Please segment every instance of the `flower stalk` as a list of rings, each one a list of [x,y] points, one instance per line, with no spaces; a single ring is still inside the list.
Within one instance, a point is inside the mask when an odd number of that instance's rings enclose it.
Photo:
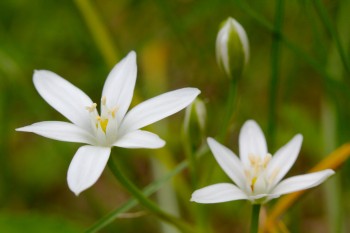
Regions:
[[[236,79],[232,79],[229,85],[230,85],[229,90],[227,102],[226,101],[225,116],[219,134],[219,140],[222,141],[224,140],[227,132],[229,131],[231,120],[233,116],[234,110],[236,106],[237,88],[237,81]]]
[[[238,81],[241,77],[247,65],[249,58],[249,44],[247,35],[244,29],[240,24],[240,23],[233,18],[229,17],[222,23],[216,39],[216,56],[217,62],[220,68],[224,71],[226,75],[230,80],[229,91],[227,99],[224,119],[220,129],[219,138],[222,142],[225,136],[225,134],[228,130],[235,107],[235,101],[237,93],[237,85]]]
[[[189,225],[178,218],[175,217],[167,213],[162,210],[154,203],[150,200],[125,176],[115,163],[112,158],[108,161],[108,165],[113,174],[122,185],[148,210],[164,221],[165,221],[173,225],[178,228],[181,232],[188,233],[195,233],[196,231]]]
[[[254,204],[253,206],[252,204],[252,209],[251,224],[250,233],[258,233],[259,227],[259,217],[261,205],[259,204]]]

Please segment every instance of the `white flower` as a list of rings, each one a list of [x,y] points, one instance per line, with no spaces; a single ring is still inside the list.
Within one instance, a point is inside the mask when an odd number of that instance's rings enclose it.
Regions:
[[[62,141],[75,142],[87,144],[79,148],[71,162],[67,176],[69,188],[77,195],[94,184],[100,176],[105,167],[110,155],[112,146],[128,148],[160,148],[166,143],[155,134],[139,129],[175,113],[188,106],[200,92],[197,88],[184,88],[163,94],[143,102],[127,112],[132,99],[137,74],[136,53],[132,51],[112,69],[104,85],[102,93],[100,115],[96,109],[97,105],[82,91],[53,72],[43,70],[35,71],[33,81],[36,88],[45,101],[72,122],[48,121],[37,123],[17,129],[17,131],[32,132],[45,137]]]
[[[211,138],[207,140],[210,148],[216,160],[224,171],[235,184],[227,183],[222,183],[209,186],[195,191],[192,195],[191,201],[202,203],[216,203],[242,199],[246,199],[254,203],[264,203],[281,195],[317,186],[334,173],[334,171],[330,169],[303,175],[295,176],[281,181],[294,163],[299,153],[302,141],[302,137],[299,133],[293,139],[280,149],[272,157],[268,152],[264,135],[260,128],[255,121],[249,120],[243,126],[240,133],[239,138],[240,159],[230,150]]]
[[[216,55],[217,61],[219,65],[225,72],[229,77],[234,78],[240,77],[244,69],[248,62],[249,58],[249,45],[248,38],[244,29],[236,20],[230,17],[223,22],[216,39]]]

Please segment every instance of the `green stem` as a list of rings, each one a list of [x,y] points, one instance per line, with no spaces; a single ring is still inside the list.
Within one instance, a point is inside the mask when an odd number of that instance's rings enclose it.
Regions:
[[[178,228],[181,232],[188,233],[195,233],[194,229],[186,223],[179,219],[167,213],[162,210],[154,203],[150,200],[122,173],[113,160],[113,158],[111,158],[108,163],[109,167],[114,175],[123,186],[147,209],[161,219],[173,225]]]
[[[189,130],[189,125],[183,127],[183,145],[187,160],[189,161],[189,168],[191,176],[192,182],[192,189],[195,190],[198,188],[197,165],[198,164],[196,155],[192,149],[192,143]],[[204,208],[203,210],[203,205],[195,205],[194,207],[194,211],[197,227],[198,230],[202,233],[207,233],[211,232],[211,227],[209,226],[209,222],[207,217],[207,213]],[[191,114],[188,114],[189,118]]]
[[[80,11],[99,49],[100,50],[105,61],[109,67],[113,67],[117,62],[118,54],[113,42],[112,37],[109,33],[107,29],[101,20],[97,12],[89,0],[74,0],[77,7]]]
[[[136,206],[139,203],[137,199],[133,198],[130,198],[130,200],[126,202],[100,219],[85,232],[88,233],[94,233],[99,231],[103,228],[117,219],[120,214],[125,212]],[[168,181],[176,175],[178,174],[186,168],[187,168],[188,162],[184,161],[179,164],[171,171],[167,174],[158,180],[153,182],[144,189],[142,191],[144,196],[148,197],[149,196],[153,194],[157,191],[162,187],[164,183]]]
[[[327,12],[324,6],[321,2],[320,0],[315,0],[314,2],[316,8],[323,23],[328,31],[328,32],[333,39],[335,43],[336,47],[338,51],[342,62],[345,69],[348,74],[350,73],[350,66],[344,49],[340,41],[340,39],[338,34],[336,31],[335,27],[333,27],[332,23],[328,16]]]
[[[196,158],[194,155],[192,148],[192,144],[189,126],[190,128],[190,121],[192,109],[195,106],[191,105],[190,108],[191,108],[188,113],[188,115],[186,111],[186,116],[182,132],[182,143],[183,147],[186,157],[189,162],[189,169],[191,176],[191,181],[192,189],[196,189],[197,187],[197,167]]]
[[[324,65],[310,56],[304,51],[299,47],[290,41],[280,32],[276,32],[274,26],[260,15],[253,9],[244,1],[240,0],[236,0],[237,3],[240,8],[248,15],[254,19],[260,24],[268,30],[274,33],[279,33],[280,40],[284,43],[285,46],[293,52],[294,52],[297,57],[301,59],[303,59],[312,67],[326,80],[330,78],[330,76],[326,70],[325,71]]]
[[[221,129],[219,133],[219,141],[224,141],[227,133],[230,126],[231,120],[234,112],[236,95],[237,95],[237,78],[234,78],[230,79],[230,84],[228,97],[226,105],[226,114],[224,118],[223,123],[221,127]]]
[[[253,204],[252,207],[251,225],[250,233],[258,233],[259,227],[259,216],[261,205],[259,204]]]
[[[271,56],[271,75],[270,86],[269,101],[268,134],[272,149],[274,147],[275,137],[276,114],[277,104],[278,82],[279,70],[280,62],[279,64],[280,58],[280,37],[282,29],[284,10],[284,0],[277,0],[275,15],[274,33],[272,34],[273,38],[272,37]]]

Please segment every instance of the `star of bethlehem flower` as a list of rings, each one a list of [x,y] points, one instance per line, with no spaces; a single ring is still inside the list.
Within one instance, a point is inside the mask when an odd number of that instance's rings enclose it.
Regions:
[[[112,146],[127,148],[160,148],[166,143],[155,134],[139,129],[160,120],[181,110],[186,107],[196,98],[200,91],[195,88],[184,88],[162,94],[139,104],[127,112],[132,99],[137,74],[136,53],[132,51],[112,69],[105,82],[102,93],[100,113],[96,104],[82,91],[53,72],[44,70],[35,71],[33,81],[36,89],[46,102],[73,123],[57,121],[44,121],[16,129],[18,131],[32,132],[42,136],[56,140],[89,144],[80,147],[74,156],[69,167],[67,177],[69,188],[77,195],[94,184],[100,176],[105,167],[110,155]]]
[[[207,139],[210,148],[216,160],[224,171],[235,184],[229,183],[222,183],[211,185],[195,191],[192,195],[191,201],[202,203],[217,203],[244,199],[248,200],[254,204],[261,204],[266,202],[281,195],[317,186],[334,173],[330,168],[322,171],[292,177],[282,180],[282,179],[290,169],[294,163],[299,153],[302,141],[302,135],[299,134],[295,136],[284,146],[277,151],[273,157],[268,152],[265,138],[262,131],[255,121],[248,120],[243,126],[240,132],[239,141],[240,159],[229,149],[222,145],[212,138]]]

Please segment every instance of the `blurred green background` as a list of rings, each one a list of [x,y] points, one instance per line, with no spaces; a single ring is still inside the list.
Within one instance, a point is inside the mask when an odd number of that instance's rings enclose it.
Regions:
[[[192,134],[193,148],[197,149],[205,137],[218,135],[222,116],[224,115],[229,81],[216,65],[215,42],[219,24],[230,15],[238,20],[246,30],[250,43],[250,62],[238,85],[238,96],[231,128],[227,129],[227,138],[224,144],[238,153],[238,130],[247,119],[255,119],[267,134],[269,149],[273,153],[296,134],[300,133],[305,137],[299,158],[288,175],[304,173],[335,149],[350,140],[350,82],[349,55],[350,29],[349,24],[350,0],[329,1],[309,0],[284,1],[196,0],[149,1],[125,0],[74,1],[32,0],[0,0],[0,228],[0,232],[81,232],[93,225],[97,220],[127,200],[130,196],[118,183],[107,168],[95,185],[77,197],[67,188],[66,175],[70,161],[79,145],[51,140],[32,134],[15,132],[16,128],[40,121],[65,119],[45,102],[36,91],[32,82],[32,74],[35,69],[47,69],[59,74],[87,93],[94,101],[98,102],[105,79],[112,66],[131,50],[135,50],[138,56],[138,79],[136,85],[137,98],[134,104],[169,90],[187,86],[198,87],[207,109],[207,123],[205,132]],[[336,175],[325,184],[311,191],[285,214],[284,222],[291,232],[349,232],[350,206],[350,163],[346,162]],[[184,111],[156,124],[151,130],[167,141],[166,150],[128,150],[114,147],[112,154],[125,166],[128,176],[140,187],[144,187],[155,179],[162,164],[177,163],[185,159],[184,150],[180,138],[184,115]],[[237,201],[199,207],[207,216],[212,232],[246,232],[249,227],[250,208],[247,202]],[[137,218],[120,217],[100,232],[163,232],[154,216],[147,214]],[[212,154],[208,153],[199,160],[198,176],[200,180],[199,187],[228,180],[214,160]],[[192,190],[188,170],[180,174],[190,188],[179,195],[179,186],[174,188],[177,198],[168,198],[178,202],[178,210],[183,218],[194,224],[193,210],[197,204],[188,201]],[[90,24],[95,12],[103,26]],[[143,211],[143,207],[136,207],[131,212]],[[90,3],[91,9],[85,3]]]

